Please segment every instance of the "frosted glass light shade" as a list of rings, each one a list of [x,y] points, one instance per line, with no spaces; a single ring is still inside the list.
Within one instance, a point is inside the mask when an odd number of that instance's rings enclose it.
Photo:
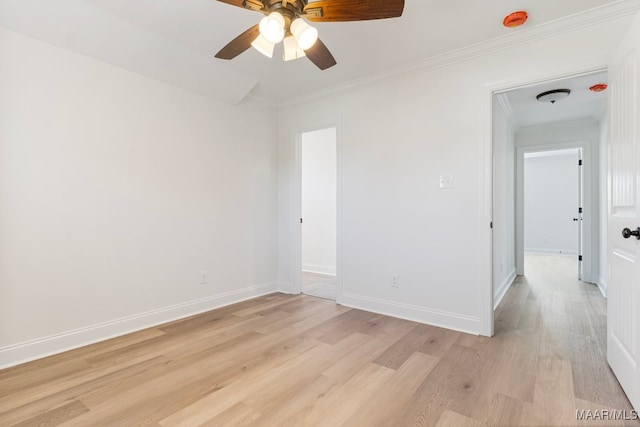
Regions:
[[[284,29],[285,23],[284,17],[280,13],[276,12],[271,13],[260,20],[259,29],[261,36],[272,43],[276,44],[282,41],[284,37],[285,33]]]
[[[288,61],[298,59],[306,56],[305,52],[298,46],[297,42],[294,37],[291,36],[284,39],[283,42],[284,49],[283,58],[284,61]]]
[[[318,38],[318,30],[310,25],[302,19],[298,18],[291,23],[290,30],[297,42],[299,47],[304,50],[311,48],[316,42]]]
[[[275,43],[268,40],[261,35],[259,35],[251,44],[255,49],[261,53],[269,58],[272,58],[275,46]]]

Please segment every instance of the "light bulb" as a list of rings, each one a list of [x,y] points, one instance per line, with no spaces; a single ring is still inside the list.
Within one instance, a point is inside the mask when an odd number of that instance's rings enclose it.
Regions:
[[[313,46],[316,42],[318,38],[318,30],[307,23],[302,19],[298,18],[291,23],[290,31],[294,36],[297,42],[299,47],[304,50],[307,50]]]
[[[272,58],[275,46],[275,43],[271,42],[261,35],[259,35],[251,44],[255,49],[261,53],[269,58]]]
[[[305,52],[298,46],[297,42],[294,37],[290,36],[291,37],[286,37],[283,41],[284,50],[283,55],[283,60],[288,61],[298,59],[306,56]]]
[[[280,13],[276,12],[272,12],[270,15],[266,16],[260,21],[259,28],[260,34],[267,40],[273,43],[278,43],[282,41],[284,37],[285,33],[284,29],[285,23],[284,17]]]

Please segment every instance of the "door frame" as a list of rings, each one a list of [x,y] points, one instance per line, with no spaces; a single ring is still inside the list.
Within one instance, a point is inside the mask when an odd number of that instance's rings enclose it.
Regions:
[[[550,73],[548,72],[535,74],[488,84],[484,87],[482,120],[483,124],[483,134],[480,140],[479,160],[480,166],[480,175],[479,179],[481,191],[480,202],[481,213],[480,215],[479,246],[478,250],[481,255],[481,293],[479,324],[479,334],[486,336],[494,336],[493,258],[493,245],[492,230],[494,197],[493,192],[493,176],[494,172],[493,157],[493,104],[494,96],[504,92],[559,80],[591,74],[608,70],[608,58],[595,58],[590,62],[576,65]]]
[[[343,292],[343,169],[342,128],[342,119],[336,119],[327,123],[296,129],[295,136],[294,170],[292,184],[292,204],[296,220],[292,222],[291,236],[293,248],[290,267],[291,289],[293,294],[301,294],[302,290],[302,227],[299,220],[302,216],[302,137],[305,133],[332,128],[336,128],[336,168],[337,172],[336,181],[336,303],[341,305]]]
[[[516,273],[524,276],[524,155],[529,153],[576,149],[580,149],[580,157],[583,161],[580,187],[582,191],[582,196],[581,200],[583,209],[582,222],[582,240],[578,248],[579,255],[583,255],[583,263],[581,267],[582,276],[581,280],[588,282],[593,281],[592,267],[595,261],[593,255],[594,242],[599,235],[599,221],[595,221],[594,214],[599,213],[597,200],[593,200],[593,188],[598,182],[593,183],[592,174],[593,159],[591,158],[592,142],[588,141],[578,141],[574,142],[561,142],[528,146],[516,146],[516,163],[515,167],[516,179],[515,195],[516,199],[515,219],[516,255]],[[579,215],[576,211],[574,215]]]

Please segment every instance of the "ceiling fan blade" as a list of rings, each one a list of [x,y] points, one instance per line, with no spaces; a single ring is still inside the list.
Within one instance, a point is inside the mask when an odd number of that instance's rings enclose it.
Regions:
[[[243,7],[244,0],[218,0],[218,1],[232,5],[240,7]]]
[[[230,42],[218,52],[215,56],[217,58],[229,60],[234,58],[244,52],[250,47],[252,42],[259,36],[259,25],[255,25],[243,33]]]
[[[319,68],[322,70],[325,70],[335,65],[336,65],[336,61],[331,53],[323,42],[319,38],[314,45],[310,48],[305,51],[306,56]]]
[[[305,6],[304,11],[308,14],[304,17],[311,21],[318,22],[336,22],[368,20],[392,18],[401,16],[404,8],[404,0],[320,0],[311,2]]]

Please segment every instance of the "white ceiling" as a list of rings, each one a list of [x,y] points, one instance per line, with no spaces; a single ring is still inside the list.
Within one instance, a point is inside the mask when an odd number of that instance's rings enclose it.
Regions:
[[[278,50],[271,60],[251,49],[230,62],[214,58],[215,53],[235,37],[260,20],[260,14],[213,0],[0,0],[0,25],[12,30],[112,64],[210,96],[236,103],[250,95],[275,104],[310,93],[314,93],[492,39],[509,37],[572,16],[575,20],[581,13],[594,8],[632,4],[637,8],[637,0],[485,0],[481,2],[464,0],[406,0],[404,15],[400,18],[377,21],[317,24],[321,38],[333,53],[339,64],[326,71],[320,71],[306,59],[284,63],[277,58]],[[517,29],[506,29],[500,24],[506,14],[519,9],[528,10],[530,18],[526,25]]]
[[[595,84],[608,83],[608,77],[606,72],[600,72],[541,84],[510,91],[500,95],[506,97],[502,99],[503,105],[507,104],[507,108],[512,110],[511,120],[518,128],[542,124],[572,120],[593,118],[597,120],[601,119],[606,110],[608,91],[598,92],[593,92],[588,89]],[[546,102],[541,102],[536,99],[537,94],[556,89],[571,89],[570,95],[566,98],[553,104]]]

